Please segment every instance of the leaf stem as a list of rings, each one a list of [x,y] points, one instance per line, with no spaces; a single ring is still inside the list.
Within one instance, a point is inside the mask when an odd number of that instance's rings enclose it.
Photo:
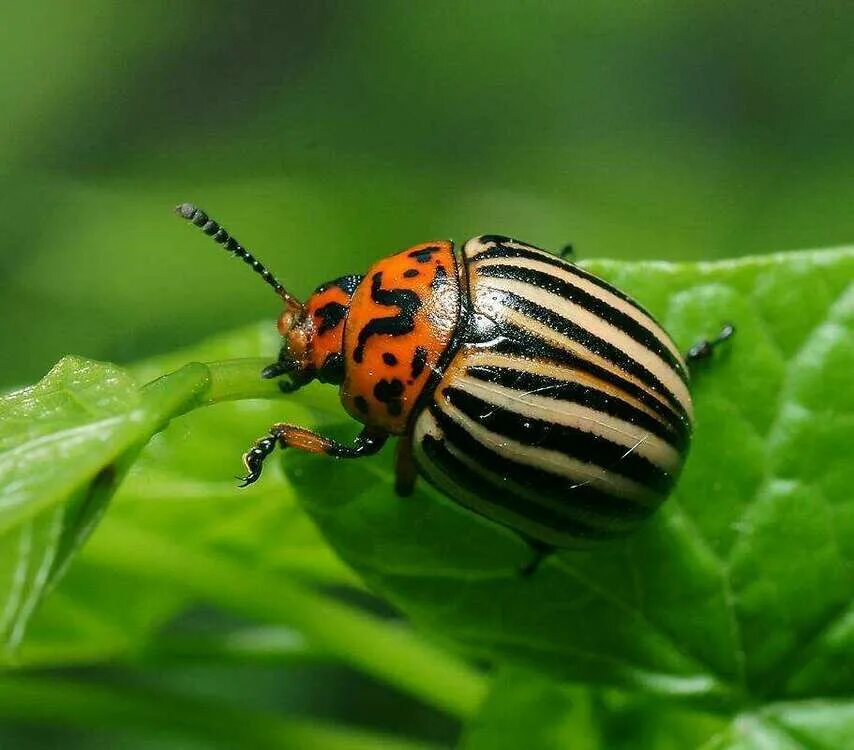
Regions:
[[[212,603],[258,619],[286,624],[295,628],[306,636],[310,644],[354,667],[462,720],[466,720],[475,714],[486,692],[486,679],[463,662],[445,651],[424,641],[404,627],[387,622],[304,587],[260,571],[248,569],[232,561],[194,550],[143,530],[116,522],[107,517],[89,544],[86,555],[95,562],[160,581],[170,580]]]
[[[206,391],[194,406],[203,406],[224,401],[258,398],[270,399],[283,397],[276,380],[266,380],[261,377],[261,372],[265,365],[269,364],[269,359],[255,358],[242,358],[205,363],[210,375],[210,381]]]
[[[187,400],[171,415],[179,416],[197,408],[224,401],[259,398],[269,399],[283,396],[275,380],[264,380],[260,375],[266,360],[261,358],[241,358],[207,363],[191,362],[177,370],[150,381],[142,389],[143,394],[150,394],[164,388],[169,388],[174,380],[193,375],[199,383],[193,397]]]

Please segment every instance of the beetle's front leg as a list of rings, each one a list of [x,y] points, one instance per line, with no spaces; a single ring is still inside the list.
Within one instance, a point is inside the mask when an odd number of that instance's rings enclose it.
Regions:
[[[288,424],[277,424],[272,427],[268,435],[258,440],[242,457],[248,474],[243,477],[241,487],[254,483],[261,475],[264,460],[273,452],[277,445],[284,449],[289,447],[315,454],[324,454],[339,458],[357,458],[375,454],[382,448],[388,437],[386,433],[366,426],[354,440],[352,445],[346,445],[332,439],[324,437],[308,429]]]

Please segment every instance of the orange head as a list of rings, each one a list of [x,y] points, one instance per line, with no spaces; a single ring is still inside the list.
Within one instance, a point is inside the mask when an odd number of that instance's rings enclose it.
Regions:
[[[343,334],[351,299],[363,277],[358,275],[348,275],[319,286],[309,297],[300,313],[296,315],[286,307],[278,319],[278,329],[284,340],[280,360],[291,364],[290,370],[299,371],[298,379],[302,383],[316,377],[320,382],[340,384],[344,379]]]

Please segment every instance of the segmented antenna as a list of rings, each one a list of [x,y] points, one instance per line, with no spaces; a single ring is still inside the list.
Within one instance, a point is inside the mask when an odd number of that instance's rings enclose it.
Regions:
[[[248,251],[217,222],[209,217],[206,213],[191,203],[184,203],[176,207],[176,213],[199,228],[216,242],[224,246],[227,251],[240,258],[262,277],[267,284],[271,286],[287,305],[296,308],[302,309],[301,303],[289,294],[284,287],[272,274],[269,270]]]

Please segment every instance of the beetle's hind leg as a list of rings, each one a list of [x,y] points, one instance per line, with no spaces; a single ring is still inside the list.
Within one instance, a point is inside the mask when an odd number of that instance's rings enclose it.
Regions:
[[[401,497],[407,497],[411,495],[414,489],[417,478],[417,467],[413,456],[412,435],[404,435],[397,441],[395,456],[395,490],[397,495]]]
[[[381,449],[388,437],[386,433],[367,427],[356,437],[351,445],[346,445],[332,439],[324,437],[308,429],[288,424],[277,424],[272,427],[269,434],[259,439],[242,457],[247,473],[241,480],[241,488],[253,483],[261,476],[264,461],[275,449],[277,445],[283,448],[293,448],[311,453],[328,455],[339,458],[358,458],[375,454]]]
[[[521,578],[530,578],[533,574],[537,572],[543,562],[555,552],[555,548],[541,542],[530,539],[526,539],[532,554],[531,559],[518,569],[518,573]]]
[[[702,340],[696,343],[690,348],[686,354],[685,359],[690,366],[709,358],[714,352],[715,348],[730,338],[735,332],[735,327],[730,323],[726,323],[723,327],[718,335],[714,339],[708,340]]]

